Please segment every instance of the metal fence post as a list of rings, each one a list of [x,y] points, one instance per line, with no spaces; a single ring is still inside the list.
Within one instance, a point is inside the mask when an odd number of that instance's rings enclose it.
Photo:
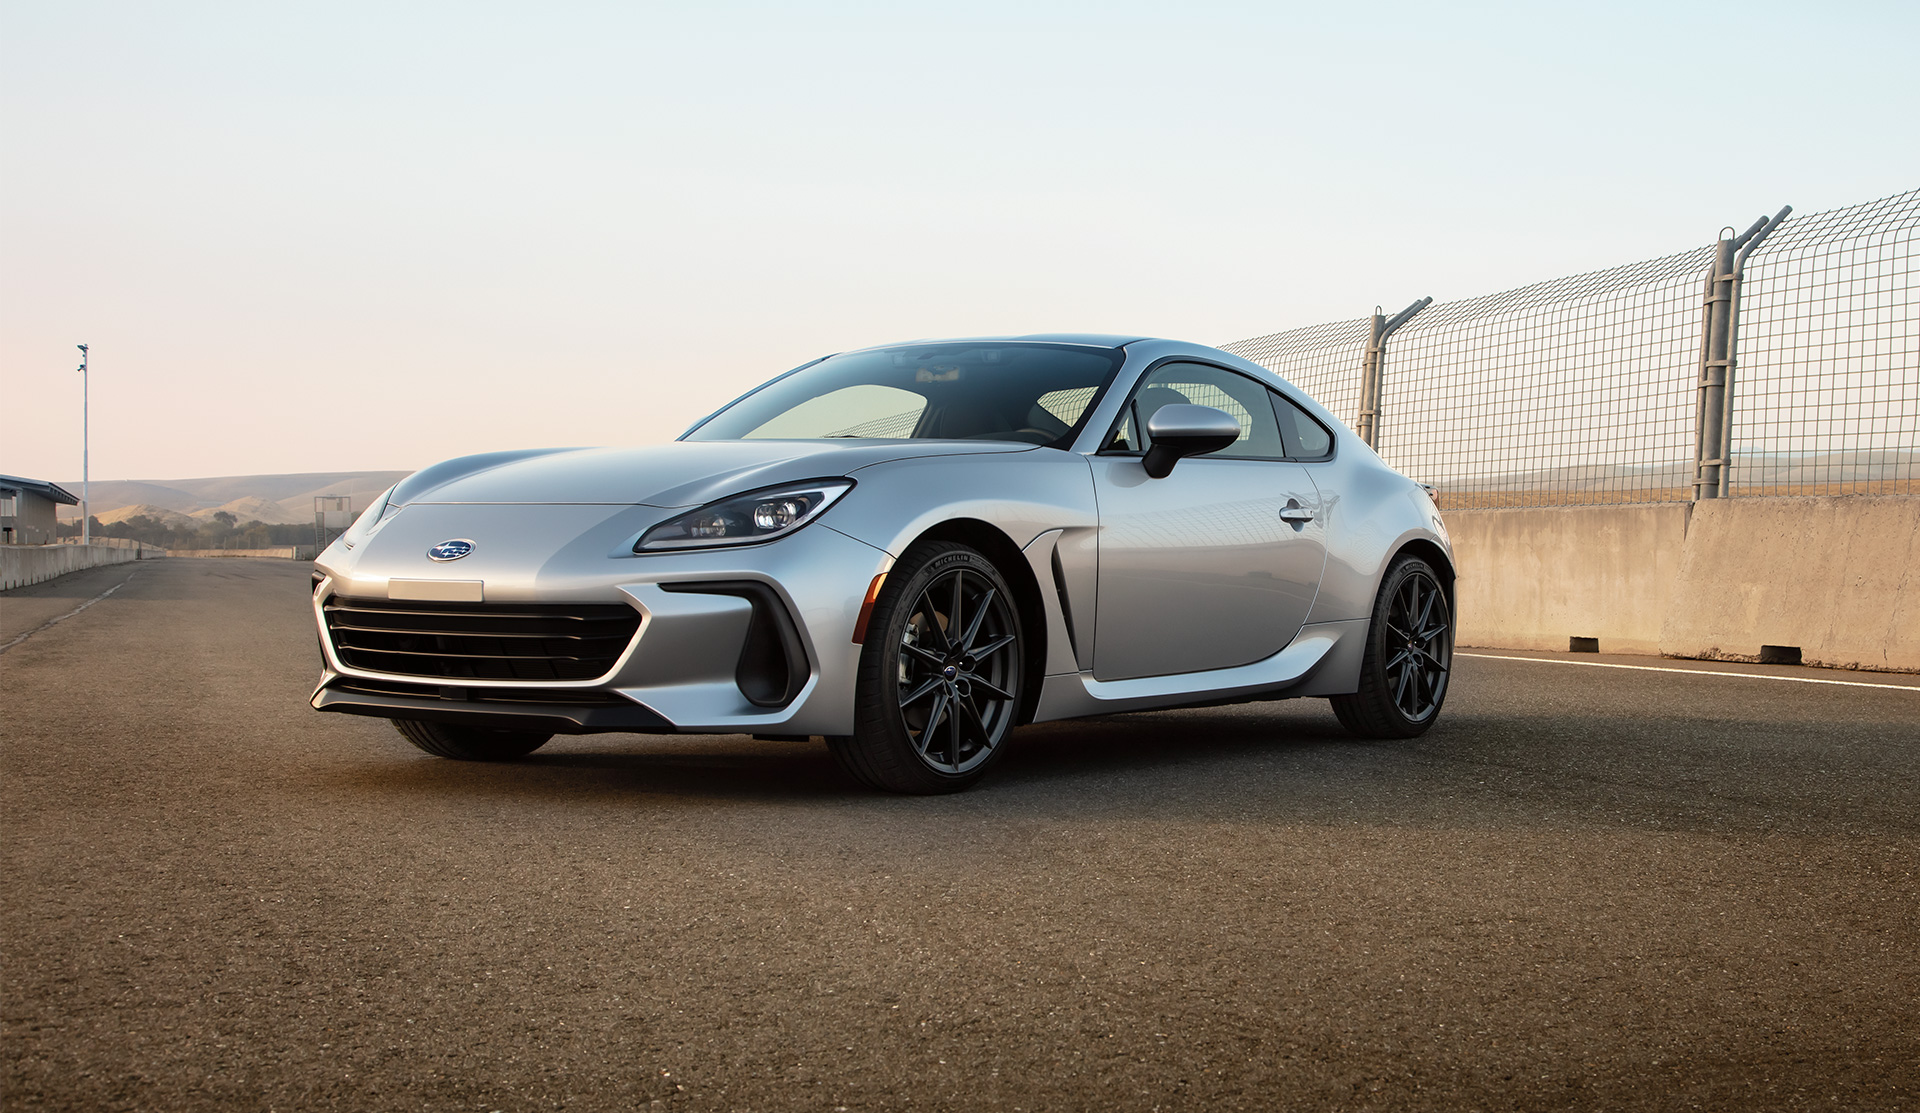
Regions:
[[[1384,318],[1377,307],[1372,319],[1371,335],[1363,362],[1359,409],[1355,431],[1366,444],[1377,449],[1377,443],[1383,384],[1383,368],[1385,345],[1388,337],[1434,300],[1430,296],[1418,300],[1390,318]]]
[[[1787,205],[1770,219],[1764,218],[1736,242],[1737,253],[1733,261],[1729,294],[1727,329],[1724,356],[1724,383],[1721,405],[1720,455],[1724,462],[1719,471],[1718,498],[1730,495],[1730,483],[1733,467],[1733,417],[1734,413],[1741,283],[1746,259],[1792,212],[1792,205]]]
[[[1739,273],[1746,257],[1791,211],[1790,205],[1772,218],[1763,216],[1738,237],[1722,236],[1705,283],[1701,353],[1697,383],[1695,471],[1693,490],[1695,500],[1724,497],[1728,492],[1731,468],[1732,378],[1737,321],[1736,304]]]
[[[1370,337],[1363,359],[1355,432],[1364,443],[1373,446],[1375,439],[1375,423],[1378,411],[1375,384],[1382,348],[1384,318],[1377,305],[1372,316]]]
[[[1705,281],[1701,352],[1697,379],[1695,468],[1692,493],[1695,500],[1719,497],[1724,462],[1721,451],[1725,427],[1726,352],[1730,321],[1732,274],[1735,250],[1733,238],[1723,235]]]

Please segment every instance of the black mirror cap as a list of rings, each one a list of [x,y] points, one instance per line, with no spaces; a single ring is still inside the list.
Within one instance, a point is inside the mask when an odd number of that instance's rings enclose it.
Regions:
[[[1229,446],[1239,439],[1241,431],[1238,421],[1224,411],[1211,407],[1189,404],[1169,404],[1159,408],[1145,423],[1152,443],[1143,460],[1143,465],[1150,478],[1165,478],[1180,458],[1214,452]]]

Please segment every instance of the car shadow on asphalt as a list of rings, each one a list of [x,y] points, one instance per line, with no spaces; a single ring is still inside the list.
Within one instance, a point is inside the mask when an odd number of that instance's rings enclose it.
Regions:
[[[1069,796],[1117,806],[1236,793],[1270,800],[1275,780],[1288,781],[1295,774],[1324,774],[1327,763],[1378,765],[1385,759],[1373,745],[1347,736],[1329,714],[1278,717],[1238,708],[1216,708],[1075,720],[1023,728],[1015,734],[999,767],[969,792],[944,799],[956,801]],[[351,785],[387,792],[560,796],[578,799],[611,797],[777,803],[905,802],[913,799],[868,790],[841,771],[823,743],[760,741],[744,736],[599,736],[561,737],[522,761],[503,764],[457,762],[417,755],[396,740],[387,760],[355,763],[335,776]]]
[[[350,790],[442,798],[476,797],[650,808],[726,805],[851,809],[853,814],[1048,818],[1147,817],[1177,820],[1441,829],[1535,830],[1601,827],[1736,835],[1915,830],[1912,793],[1906,789],[1919,758],[1897,739],[1864,738],[1848,747],[1819,724],[1776,724],[1777,739],[1748,731],[1741,747],[1767,752],[1768,760],[1727,766],[1719,744],[1691,737],[1688,723],[1623,715],[1567,723],[1549,714],[1454,714],[1419,739],[1371,741],[1349,737],[1319,700],[1131,714],[1044,724],[1019,730],[999,767],[969,792],[930,799],[871,792],[842,773],[822,743],[757,741],[745,736],[590,736],[560,739],[523,761],[506,764],[452,762],[419,754],[395,737],[375,752],[319,775]],[[1831,805],[1813,808],[1805,797],[1809,778],[1834,776]],[[1660,763],[1622,759],[1659,745]]]
[[[1332,747],[1355,749],[1367,744],[1345,732],[1322,703],[1317,714],[1292,703],[1267,703],[1128,714],[1039,724],[1020,731],[998,777],[1020,780],[1040,780],[1079,776],[1090,770],[1111,775],[1131,771],[1165,772],[1170,766],[1268,760],[1278,755]]]

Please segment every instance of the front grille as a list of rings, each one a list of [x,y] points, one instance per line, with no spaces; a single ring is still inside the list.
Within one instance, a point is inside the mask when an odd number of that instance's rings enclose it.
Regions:
[[[610,671],[638,630],[640,615],[623,604],[460,604],[359,599],[335,596],[322,605],[335,652],[348,667],[387,673],[437,678],[542,681],[590,680]]]

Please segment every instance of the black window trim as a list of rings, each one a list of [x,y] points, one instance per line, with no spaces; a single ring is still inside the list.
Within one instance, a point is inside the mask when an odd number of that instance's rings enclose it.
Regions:
[[[1171,355],[1154,361],[1141,372],[1096,451],[1095,455],[1121,457],[1143,457],[1146,448],[1123,450],[1109,448],[1127,418],[1134,416],[1134,406],[1137,395],[1152,374],[1163,366],[1172,363],[1198,364],[1237,376],[1273,396],[1293,402],[1285,393],[1239,369],[1197,356]],[[1312,457],[1243,455],[1226,457],[1211,454],[1193,458],[1228,461],[1321,463],[1332,460],[1338,452],[1338,436],[1307,412],[1307,417],[1327,431],[1332,446],[1327,454]],[[1285,449],[1286,436],[1277,409],[1274,413],[1278,433]],[[1144,440],[1145,431],[1143,427],[1140,431]],[[1268,405],[1274,405],[1271,396]]]

